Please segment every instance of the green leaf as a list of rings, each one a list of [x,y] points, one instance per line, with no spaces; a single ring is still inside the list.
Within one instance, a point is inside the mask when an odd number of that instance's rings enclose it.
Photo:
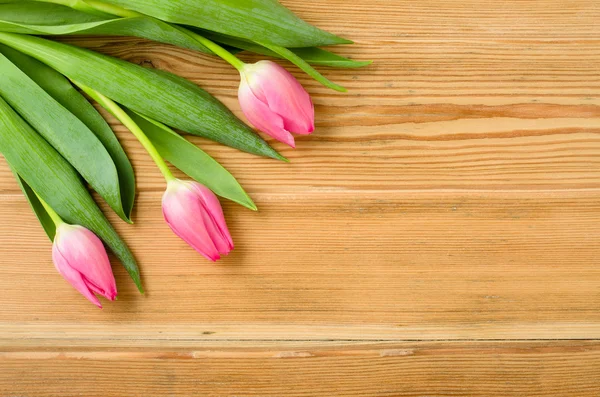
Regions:
[[[53,241],[56,233],[56,225],[31,188],[9,164],[9,166],[26,198],[44,230],[51,241]]]
[[[61,5],[45,3],[34,1],[24,1],[19,3],[0,4],[0,31],[23,34],[46,35],[93,35],[132,36],[139,37],[211,54],[212,52],[176,27],[151,17],[119,18],[112,16],[104,18],[92,15]]]
[[[308,47],[306,48],[301,48],[289,49],[295,54],[310,64],[320,66],[324,66],[340,68],[361,68],[372,64],[372,61],[356,61],[316,47]],[[276,56],[281,58],[280,54],[272,53]],[[269,50],[265,48],[266,51],[270,52]]]
[[[340,44],[348,44],[352,42],[317,28],[303,21],[282,5],[276,0],[119,0],[107,0],[106,2],[149,15],[167,22],[182,24],[246,39],[251,41],[268,43],[285,47],[307,47]]]
[[[94,7],[88,4],[87,0],[37,0],[35,1],[43,2],[61,4],[96,16],[105,17],[109,16],[109,14],[98,10]],[[11,3],[22,2],[22,0],[0,0],[0,3]]]
[[[306,48],[290,48],[291,51],[311,65],[325,66],[341,68],[358,68],[370,65],[373,61],[355,61],[316,47],[308,47]],[[237,38],[225,35],[207,31],[202,31],[198,30],[198,33],[212,40],[230,47],[249,51],[255,53],[285,59],[284,57],[256,43],[250,42]]]
[[[126,154],[109,125],[84,96],[79,93],[64,76],[42,63],[30,57],[0,44],[0,50],[11,62],[17,66],[50,95],[57,101],[86,125],[99,139],[110,155],[117,169],[123,209],[127,218],[130,219],[135,199],[135,177],[133,168]]]
[[[3,76],[0,80],[0,94],[10,105],[17,112],[61,154],[106,201],[110,206],[123,220],[130,221],[123,209],[120,191],[119,178],[115,164],[107,151],[100,141],[88,127],[53,98],[24,73],[6,57],[0,52],[0,72]]]
[[[68,223],[83,226],[91,230],[108,245],[122,262],[140,291],[143,292],[139,270],[133,256],[126,245],[120,238],[98,207],[83,184],[74,168],[45,140],[24,121],[4,100],[0,99],[0,151],[28,185],[62,217]]]
[[[101,17],[82,12],[66,6],[36,1],[23,1],[6,4],[0,4],[0,31],[13,33],[43,35],[98,35],[131,36],[139,37],[211,54],[210,50],[174,26],[151,17],[143,18],[117,18],[113,16]],[[369,65],[371,61],[355,61],[315,47],[295,48],[291,50],[310,64],[315,65],[345,68],[357,68]],[[254,52],[259,54],[282,58],[281,56],[256,43],[214,32],[197,30],[199,33],[210,39],[226,45]]]
[[[76,47],[31,36],[8,33],[0,33],[0,42],[12,47],[41,61],[68,77],[90,87],[122,105],[172,127],[219,142],[226,145],[258,155],[284,160],[281,156],[219,101],[193,83],[167,72],[144,68],[125,61]]]
[[[256,205],[233,176],[220,164],[205,152],[163,124],[131,111],[126,111],[152,142],[162,157],[192,178],[210,188],[215,194],[233,201],[252,210],[257,210]]]
[[[48,4],[37,1],[30,1],[26,0],[16,1],[12,1],[0,0],[0,20],[19,24],[32,25],[58,25],[69,24],[71,20],[75,23],[86,23],[106,20],[108,16],[103,17],[94,15],[81,11],[77,11],[70,7],[53,4]]]

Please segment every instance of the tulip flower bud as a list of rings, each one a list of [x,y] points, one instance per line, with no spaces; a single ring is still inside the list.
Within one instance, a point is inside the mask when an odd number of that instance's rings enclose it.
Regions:
[[[220,259],[221,255],[227,255],[234,247],[233,242],[227,227],[222,208],[216,195],[208,188],[198,183],[175,179],[170,181],[163,197],[163,213],[166,221],[173,231],[177,235],[209,260],[216,261]]]
[[[84,227],[70,225],[63,223],[57,227],[56,235],[54,241],[52,255],[55,266],[59,273],[79,292],[98,307],[102,308],[101,303],[94,293],[101,295],[109,300],[114,301],[117,295],[117,290],[115,281],[106,251],[100,239],[93,233]]]
[[[295,141],[291,133],[307,135],[314,131],[314,108],[310,96],[302,86],[287,70],[272,61],[260,61],[255,64],[246,64],[241,71],[241,82],[239,90],[239,99],[242,110],[248,119],[255,127],[276,139],[295,148]]]

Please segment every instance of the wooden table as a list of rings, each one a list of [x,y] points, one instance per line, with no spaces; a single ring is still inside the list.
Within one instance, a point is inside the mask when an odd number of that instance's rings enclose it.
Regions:
[[[346,95],[327,90],[295,70],[314,98],[318,121],[315,135],[299,138],[297,151],[275,144],[292,164],[259,159],[200,139],[192,139],[220,161],[241,181],[262,210],[257,214],[230,203],[223,203],[237,248],[234,254],[217,265],[207,263],[170,232],[161,218],[160,201],[164,185],[158,171],[124,127],[114,125],[137,169],[139,196],[133,228],[110,216],[141,262],[148,295],[139,296],[120,265],[115,265],[120,300],[98,311],[60,278],[51,263],[50,246],[3,161],[0,165],[0,396],[117,396],[596,396],[600,395],[600,63],[600,4],[593,0],[499,1],[289,0],[284,3],[308,21],[356,41],[357,45],[338,49],[341,54],[377,62],[366,70],[321,70],[350,90]],[[239,114],[236,97],[238,77],[232,68],[206,56],[137,39],[80,38],[68,41],[188,77],[216,95]]]

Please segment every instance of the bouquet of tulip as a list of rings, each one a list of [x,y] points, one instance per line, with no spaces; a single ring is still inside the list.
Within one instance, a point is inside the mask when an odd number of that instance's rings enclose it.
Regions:
[[[353,61],[317,47],[351,42],[307,24],[274,0],[40,0],[36,1],[0,0],[0,148],[44,229],[53,243],[52,258],[59,273],[90,301],[102,307],[95,293],[113,301],[118,293],[103,241],[121,261],[139,289],[143,293],[139,269],[133,256],[92,198],[84,182],[97,192],[120,218],[130,223],[135,196],[135,176],[130,162],[110,127],[82,93],[98,103],[122,123],[141,143],[163,174],[167,187],[162,202],[164,218],[175,233],[209,260],[216,261],[234,248],[217,195],[253,210],[258,208],[232,175],[206,153],[175,131],[201,136],[255,155],[286,161],[280,154],[213,96],[187,80],[163,71],[149,69],[91,51],[37,36],[70,35],[130,35],[187,48],[223,58],[240,72],[239,102],[242,110],[253,127],[295,148],[294,134],[308,135],[314,131],[314,109],[310,96],[286,69],[271,61],[246,64],[236,57],[236,52],[247,51],[288,60],[326,86],[339,91],[345,89],[325,78],[311,66],[361,67],[370,63]],[[189,181],[177,180],[171,172],[167,161],[190,177]]]

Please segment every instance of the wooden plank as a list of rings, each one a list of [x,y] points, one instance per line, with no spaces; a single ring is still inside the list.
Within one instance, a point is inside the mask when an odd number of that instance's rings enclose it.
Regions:
[[[364,343],[391,343],[421,341],[517,341],[521,340],[552,341],[560,339],[578,341],[598,338],[600,327],[597,321],[581,322],[556,321],[552,322],[523,321],[516,323],[497,321],[479,322],[475,320],[467,324],[430,324],[426,323],[413,325],[345,324],[329,324],[323,321],[319,324],[296,324],[246,320],[224,323],[204,322],[194,319],[185,322],[174,317],[172,322],[128,322],[123,319],[113,319],[101,321],[50,321],[0,322],[0,351],[8,352],[94,349],[96,351],[112,351],[132,348],[150,350],[186,349],[259,348],[278,346],[294,347],[300,344],[305,347],[346,346]]]
[[[359,128],[343,126],[328,128],[326,135],[316,135],[301,142],[299,151],[285,149],[281,152],[293,162],[289,164],[254,157],[198,138],[190,139],[216,158],[232,172],[249,192],[283,192],[300,191],[315,188],[375,190],[432,189],[487,189],[504,190],[527,189],[567,189],[600,188],[600,178],[600,107],[595,107],[598,116],[593,118],[548,118],[543,120],[504,118],[465,119],[417,124],[406,122],[389,125],[366,126]],[[131,157],[137,171],[139,191],[159,191],[164,189],[165,182],[155,165],[141,147],[122,127],[118,126],[119,136]],[[0,191],[7,193],[18,192],[8,168],[2,159],[0,166]],[[430,112],[445,111],[429,107]]]
[[[598,308],[600,213],[600,190],[560,191],[475,192],[463,191],[432,192],[424,191],[338,192],[318,191],[302,194],[255,194],[261,212],[255,213],[229,203],[225,207],[237,250],[219,265],[209,264],[173,235],[161,218],[159,193],[141,193],[134,228],[112,218],[140,261],[148,293],[145,297],[138,295],[120,265],[115,267],[121,299],[100,311],[90,305],[58,277],[50,260],[50,246],[30,215],[25,200],[19,196],[1,196],[0,254],[3,263],[0,274],[0,318],[3,324],[33,322],[32,333],[62,325],[82,323],[82,330],[115,324],[121,333],[131,327],[131,338],[145,325],[166,326],[175,334],[177,325],[205,332],[224,323],[239,325],[237,336],[228,331],[228,338],[245,338],[244,324],[260,325],[261,338],[276,339],[303,326],[355,326],[354,331],[332,333],[337,338],[359,333],[360,326],[381,326],[387,338],[411,338],[426,329],[431,339],[464,338],[523,338],[600,337]],[[6,340],[10,326],[1,336]]]
[[[175,351],[147,350],[109,351],[60,351],[0,353],[0,395],[55,396],[71,397],[84,395],[88,397],[113,396],[129,397],[222,396],[421,396],[568,396],[597,397],[600,380],[600,345],[596,342],[551,342],[491,343],[461,342],[382,344],[307,349],[303,346],[260,349],[179,350]]]

